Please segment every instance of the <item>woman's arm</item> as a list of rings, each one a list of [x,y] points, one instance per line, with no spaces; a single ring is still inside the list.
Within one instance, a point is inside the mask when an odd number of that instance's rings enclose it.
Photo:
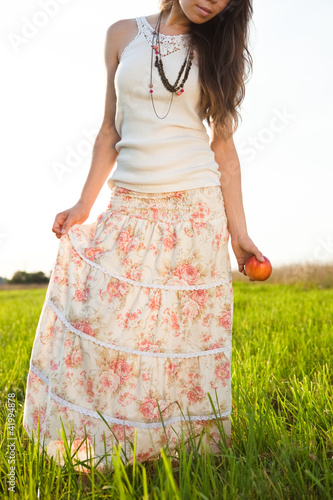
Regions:
[[[115,74],[118,64],[119,22],[110,26],[107,31],[105,46],[105,62],[107,73],[107,83],[104,118],[100,130],[96,138],[93,149],[91,167],[88,176],[81,193],[80,201],[90,210],[113,167],[116,161],[118,153],[115,149],[115,145],[121,138],[117,132],[115,127],[116,97],[114,83]]]
[[[224,200],[230,236],[236,238],[247,234],[247,228],[243,204],[241,186],[241,172],[239,159],[232,136],[227,141],[215,136],[213,131],[211,147],[215,155],[215,159],[219,166],[219,171],[221,174],[220,182]]]
[[[255,245],[247,233],[247,229],[242,197],[241,184],[241,170],[238,155],[233,140],[233,136],[226,140],[215,133],[213,124],[212,126],[212,138],[210,146],[215,155],[215,159],[219,166],[219,170],[221,174],[220,180],[222,193],[224,201],[229,233],[233,250],[238,263],[239,272],[245,274],[245,263],[248,257],[254,254],[259,261],[264,261],[263,255]],[[231,119],[228,126],[231,127]],[[233,129],[229,128],[230,132]]]
[[[57,214],[52,229],[59,238],[68,231],[71,226],[83,223],[88,217],[91,209],[99,193],[115,163],[118,153],[115,149],[115,145],[121,138],[117,132],[115,127],[116,97],[114,85],[114,78],[118,63],[118,50],[119,42],[123,29],[122,22],[118,21],[109,27],[107,31],[105,43],[105,60],[107,75],[107,84],[104,116],[102,124],[94,143],[90,169],[79,199],[77,203],[69,209]]]

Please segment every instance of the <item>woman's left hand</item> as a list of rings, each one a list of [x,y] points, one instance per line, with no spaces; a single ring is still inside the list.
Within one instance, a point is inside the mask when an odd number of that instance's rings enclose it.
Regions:
[[[246,277],[245,267],[245,263],[250,256],[254,255],[258,261],[264,262],[264,258],[263,254],[262,254],[248,235],[247,234],[237,237],[231,238],[231,244],[236,258],[238,263],[239,272],[243,273]],[[256,281],[251,278],[248,279],[251,281]]]

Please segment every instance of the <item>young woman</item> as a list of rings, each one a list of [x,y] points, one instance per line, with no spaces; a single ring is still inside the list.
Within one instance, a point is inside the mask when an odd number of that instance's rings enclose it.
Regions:
[[[23,425],[29,435],[39,432],[48,454],[63,463],[64,439],[79,458],[108,455],[108,464],[119,441],[124,459],[132,462],[134,450],[138,461],[158,458],[162,446],[175,453],[182,432],[188,446],[192,435],[204,437],[201,444],[217,454],[219,438],[231,437],[230,415],[232,407],[230,374],[233,306],[233,293],[228,241],[230,236],[239,271],[245,274],[244,261],[253,254],[262,262],[264,257],[248,235],[242,201],[240,167],[232,136],[238,125],[238,108],[244,97],[244,81],[252,62],[247,47],[248,27],[252,14],[252,0],[161,0],[158,14],[117,21],[107,29],[105,52],[107,79],[105,115],[94,146],[91,167],[80,198],[74,206],[56,215],[52,230],[61,241],[33,346],[27,383]],[[107,181],[112,193],[110,203],[94,224],[83,224],[117,160],[117,167]],[[205,119],[212,132],[211,143],[204,125]],[[102,467],[107,463],[107,456],[97,466]]]

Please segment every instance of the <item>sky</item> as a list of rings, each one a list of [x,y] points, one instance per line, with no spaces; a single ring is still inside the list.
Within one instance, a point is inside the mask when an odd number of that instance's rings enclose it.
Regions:
[[[72,206],[77,202],[90,167],[93,142],[103,120],[106,85],[106,71],[104,61],[104,43],[107,28],[117,20],[158,13],[158,0],[127,0],[123,2],[76,0],[18,0],[1,5],[1,60],[4,69],[0,83],[1,182],[0,201],[0,276],[10,278],[17,269],[29,272],[44,271],[48,276],[55,262],[59,241],[51,230],[56,214]],[[254,13],[251,29],[250,49],[253,59],[253,73],[246,87],[246,95],[241,107],[242,120],[233,137],[241,164],[243,201],[248,233],[261,252],[268,257],[274,267],[287,264],[324,263],[333,261],[332,189],[333,173],[331,152],[333,104],[330,89],[333,78],[332,61],[333,44],[331,22],[333,15],[333,1],[285,0],[278,1],[254,0]],[[109,203],[110,189],[105,183],[85,224],[93,223]],[[58,176],[56,165],[64,164],[69,151],[76,152],[76,163],[62,176]],[[233,271],[239,268],[229,240],[229,250]]]

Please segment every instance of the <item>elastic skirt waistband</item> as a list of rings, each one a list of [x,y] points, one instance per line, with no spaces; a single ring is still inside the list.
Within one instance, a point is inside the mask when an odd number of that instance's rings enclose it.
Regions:
[[[149,193],[132,190],[115,185],[111,190],[111,198],[108,207],[109,210],[123,214],[134,215],[139,218],[169,219],[171,217],[173,221],[176,219],[193,218],[204,221],[221,217],[225,217],[225,209],[221,186],[215,186],[201,187],[187,190],[167,192]]]

